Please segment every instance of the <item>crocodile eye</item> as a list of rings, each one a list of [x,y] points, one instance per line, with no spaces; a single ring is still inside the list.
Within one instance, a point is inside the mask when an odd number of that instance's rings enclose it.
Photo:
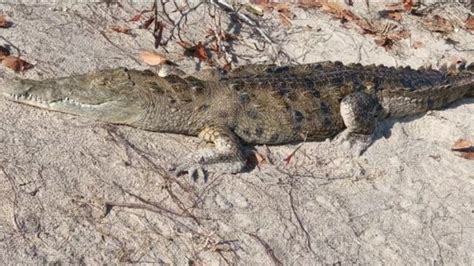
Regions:
[[[198,94],[203,92],[203,87],[199,86],[192,86],[191,89],[194,93]]]
[[[293,117],[297,123],[301,122],[304,118],[304,116],[300,111],[294,110],[293,113]]]

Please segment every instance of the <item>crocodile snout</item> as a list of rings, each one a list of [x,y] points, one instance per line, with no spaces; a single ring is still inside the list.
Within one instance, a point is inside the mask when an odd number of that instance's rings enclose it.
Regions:
[[[32,85],[26,80],[16,78],[14,79],[5,81],[1,83],[0,84],[0,93],[4,96],[11,99],[16,100],[21,97],[26,95],[28,92],[32,87]]]

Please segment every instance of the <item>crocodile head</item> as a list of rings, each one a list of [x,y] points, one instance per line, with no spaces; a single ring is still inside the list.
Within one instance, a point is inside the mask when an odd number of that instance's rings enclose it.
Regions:
[[[135,86],[129,75],[128,70],[121,68],[119,69],[98,71],[92,75],[82,75],[56,79],[49,79],[40,81],[24,79],[13,79],[0,86],[0,93],[9,100],[52,110],[89,117],[99,120],[115,123],[124,124],[132,124],[146,113],[146,108],[145,97],[138,97],[138,95],[143,95],[143,93],[137,93]]]

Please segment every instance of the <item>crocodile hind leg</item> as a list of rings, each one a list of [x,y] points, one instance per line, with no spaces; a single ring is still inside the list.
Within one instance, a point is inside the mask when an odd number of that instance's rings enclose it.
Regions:
[[[190,154],[179,164],[175,167],[174,172],[177,175],[187,172],[189,176],[195,179],[206,176],[205,172],[224,173],[238,173],[245,167],[245,160],[242,154],[239,140],[230,130],[223,127],[207,127],[199,133],[199,138],[207,142],[213,143],[215,147],[209,148],[202,148]]]
[[[351,152],[352,153],[357,156],[361,155],[373,142],[373,133],[375,129],[378,115],[381,115],[382,110],[377,100],[366,93],[361,91],[359,91],[345,97],[340,104],[340,113],[343,119],[346,129],[335,138],[335,142],[344,146],[348,145]]]

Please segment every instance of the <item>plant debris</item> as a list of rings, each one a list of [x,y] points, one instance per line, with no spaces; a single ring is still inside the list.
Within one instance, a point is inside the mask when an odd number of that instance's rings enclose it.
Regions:
[[[3,58],[2,63],[4,66],[9,68],[15,71],[16,72],[23,72],[33,67],[33,65],[17,57],[11,56],[5,56],[7,57]]]
[[[424,27],[425,27],[429,30],[435,32],[443,33],[445,34],[450,33],[454,31],[454,28],[452,24],[448,20],[444,18],[439,15],[435,15],[430,18],[426,18],[423,22]]]
[[[116,32],[127,34],[130,34],[131,32],[131,31],[128,27],[122,26],[115,26],[111,27],[112,30]]]
[[[139,57],[140,57],[142,61],[149,65],[159,65],[163,64],[174,65],[178,65],[168,60],[165,55],[162,54],[154,51],[146,50],[144,50],[139,53]]]
[[[471,17],[467,18],[464,22],[464,26],[467,30],[474,31],[474,17]]]
[[[420,41],[414,41],[411,46],[413,47],[411,48],[418,49],[424,47],[424,43]]]
[[[0,28],[8,28],[12,26],[13,24],[12,22],[8,21],[4,15],[0,15]]]
[[[184,55],[188,56],[192,56],[206,62],[209,60],[209,56],[207,51],[205,47],[202,43],[203,42],[198,42],[198,44],[194,45],[190,44],[189,42],[183,41],[179,41],[177,42],[181,47],[185,48]]]
[[[451,148],[452,151],[458,152],[458,155],[466,159],[473,160],[474,160],[474,143],[471,141],[463,139],[458,139],[453,145]]]

